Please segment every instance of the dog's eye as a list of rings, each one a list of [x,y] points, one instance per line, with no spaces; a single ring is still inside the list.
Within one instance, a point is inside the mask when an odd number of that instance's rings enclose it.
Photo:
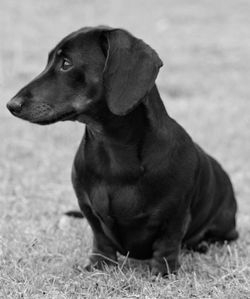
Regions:
[[[61,66],[61,70],[65,71],[69,69],[73,66],[72,62],[68,59],[67,58],[63,58],[62,65]]]

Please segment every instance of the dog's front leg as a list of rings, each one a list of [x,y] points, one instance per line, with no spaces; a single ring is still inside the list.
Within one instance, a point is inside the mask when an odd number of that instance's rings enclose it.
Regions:
[[[104,234],[101,230],[96,231],[96,229],[91,224],[93,231],[94,234],[93,239],[93,244],[92,253],[90,257],[88,265],[84,268],[87,270],[91,270],[93,268],[100,269],[102,269],[106,266],[104,265],[113,266],[117,264],[117,258],[116,251],[113,244],[110,241]]]
[[[180,265],[179,262],[179,257],[182,241],[188,226],[190,219],[189,213],[187,213],[183,219],[178,217],[173,221],[169,222],[166,226],[161,232],[156,240],[153,245],[153,256],[151,260],[151,266],[152,274],[155,275],[161,274],[162,276],[166,276],[171,273],[176,273]]]
[[[85,268],[86,270],[90,270],[93,268],[97,268],[101,269],[105,265],[112,265],[116,264],[117,258],[115,245],[111,241],[105,234],[103,230],[100,222],[96,215],[94,214],[92,209],[89,203],[90,203],[88,196],[85,191],[80,181],[79,181],[73,168],[72,176],[72,180],[75,192],[78,199],[78,202],[81,210],[85,216],[92,229],[93,233],[93,242],[92,253],[88,264]]]
[[[181,245],[181,241],[179,237],[180,236],[172,237],[170,238],[164,235],[155,242],[153,248],[154,246],[153,256],[151,260],[151,271],[153,275],[156,275],[161,274],[162,276],[166,276],[171,273],[176,273],[179,267],[179,256]]]
[[[102,228],[99,220],[94,214],[90,206],[84,203],[85,202],[78,192],[78,198],[80,207],[88,221],[92,229],[93,233],[93,242],[92,253],[90,257],[89,262],[85,268],[86,270],[90,270],[93,268],[102,269],[106,265],[116,265],[117,259],[116,249],[114,245],[111,241],[105,234]]]

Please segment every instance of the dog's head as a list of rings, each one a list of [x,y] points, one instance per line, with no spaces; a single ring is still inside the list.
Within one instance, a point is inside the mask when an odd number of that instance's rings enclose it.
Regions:
[[[50,52],[47,65],[44,71],[26,86],[19,91],[15,97],[8,102],[7,108],[16,116],[34,123],[43,124],[53,123],[60,120],[75,120],[82,115],[94,109],[97,102],[104,101],[112,113],[118,115],[124,115],[130,112],[146,95],[152,89],[160,67],[162,66],[162,62],[155,51],[141,40],[136,38],[126,31],[121,29],[113,29],[109,27],[86,27],[67,36]]]

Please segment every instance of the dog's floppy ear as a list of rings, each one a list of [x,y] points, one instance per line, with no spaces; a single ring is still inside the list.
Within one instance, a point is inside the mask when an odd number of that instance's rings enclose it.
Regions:
[[[163,64],[156,52],[149,46],[141,40],[136,38],[126,31],[121,29],[112,29],[103,32],[106,38],[106,61],[103,75],[106,98],[108,106],[112,113],[119,115],[124,115],[133,109],[145,96],[152,88],[155,82],[159,69]]]

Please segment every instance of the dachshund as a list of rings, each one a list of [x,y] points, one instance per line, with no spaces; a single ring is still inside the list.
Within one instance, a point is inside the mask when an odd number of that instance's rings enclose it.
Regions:
[[[8,102],[7,107],[13,115],[36,124],[45,125],[67,120],[76,121],[86,124],[84,134],[74,160],[72,171],[72,182],[82,212],[91,226],[93,233],[93,247],[87,270],[117,264],[117,253],[138,259],[149,259],[153,275],[166,275],[177,272],[179,265],[179,254],[182,246],[195,249],[203,242],[223,242],[237,239],[236,220],[237,205],[232,185],[228,176],[219,163],[199,147],[179,124],[169,116],[160,97],[155,81],[159,71],[163,64],[157,53],[148,45],[125,30],[103,26],[85,27],[65,37],[49,54],[47,65],[42,73],[18,92],[16,96]]]

